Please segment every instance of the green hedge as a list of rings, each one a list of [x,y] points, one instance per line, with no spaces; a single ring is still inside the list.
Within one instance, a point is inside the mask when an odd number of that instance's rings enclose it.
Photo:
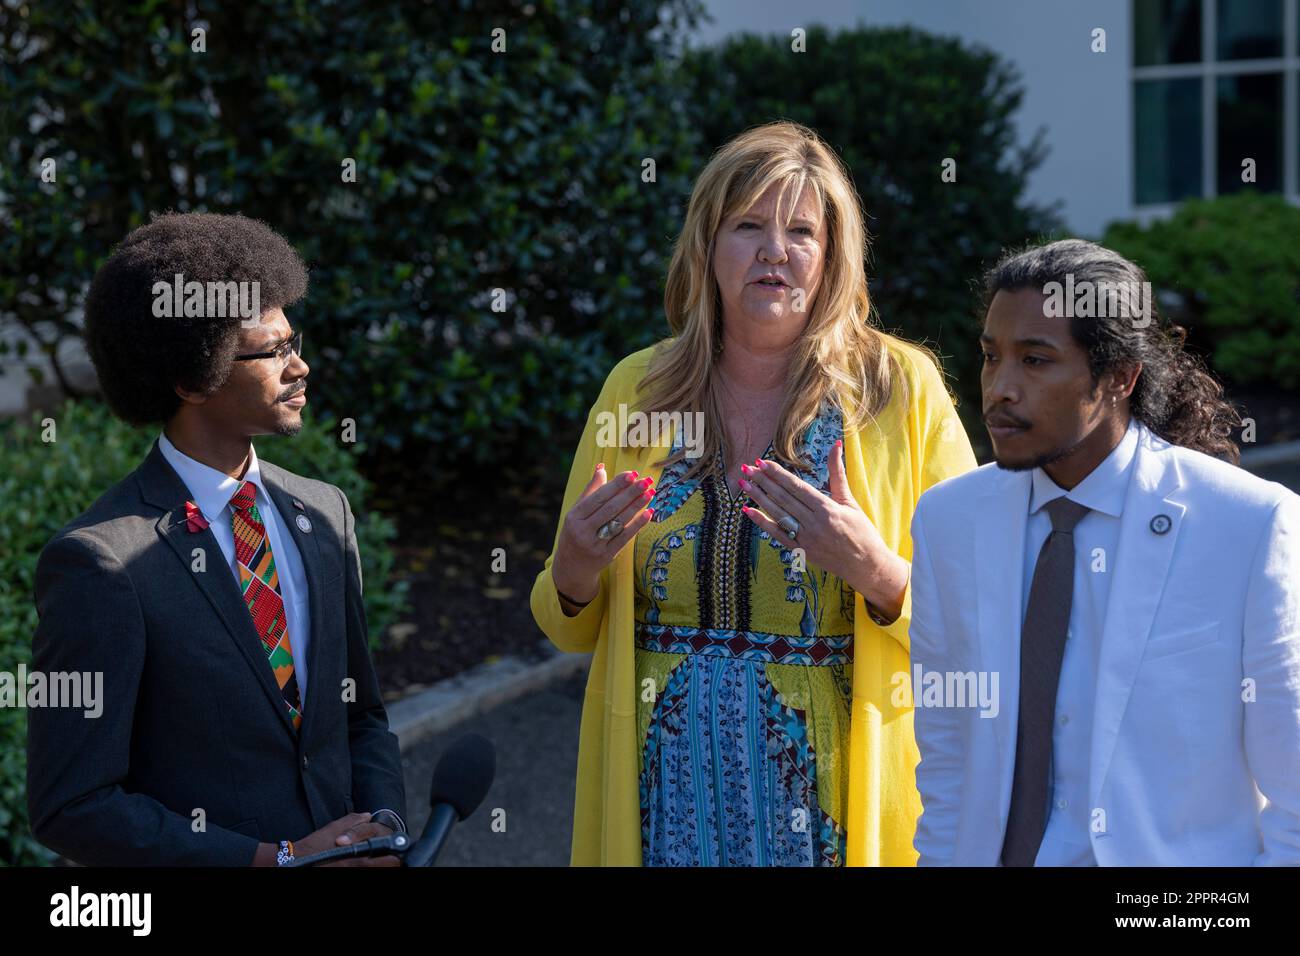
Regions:
[[[401,450],[422,458],[430,479],[455,478],[460,466],[554,456],[553,438],[583,417],[614,359],[663,335],[661,274],[699,153],[698,134],[683,112],[686,93],[672,67],[673,50],[701,8],[697,0],[629,4],[607,0],[315,3],[293,0],[208,5],[190,22],[185,4],[100,0],[93,4],[27,4],[23,16],[0,17],[0,47],[30,49],[22,63],[0,57],[0,263],[0,310],[39,335],[75,335],[79,292],[116,243],[153,210],[240,212],[265,220],[298,248],[313,270],[309,296],[289,317],[305,329],[312,358],[313,403],[324,413],[354,419],[373,452]],[[58,160],[58,183],[41,183],[38,165],[45,156]],[[191,29],[206,26],[206,53],[192,52]],[[642,182],[642,160],[656,159],[656,182]],[[344,158],[356,161],[356,182],[342,182]],[[504,312],[491,309],[493,289],[504,290]],[[506,50],[491,49],[499,27]]]
[[[132,429],[112,417],[100,403],[72,401],[50,415],[56,422],[56,441],[43,443],[39,414],[28,420],[0,419],[0,526],[6,538],[0,552],[0,670],[14,672],[20,663],[30,663],[31,642],[37,622],[32,592],[37,556],[50,537],[140,463],[156,435],[151,431]],[[330,426],[306,416],[303,430],[293,438],[265,436],[257,439],[258,456],[301,475],[325,480],[342,488],[353,507],[362,562],[371,646],[375,648],[388,626],[396,621],[405,605],[406,583],[393,580],[393,557],[389,545],[396,532],[391,521],[364,507],[370,489],[355,469],[355,452],[338,442]],[[51,856],[31,838],[26,815],[26,711],[0,708],[0,863],[30,864],[48,861]]]
[[[1213,369],[1237,386],[1274,385],[1289,389],[1300,387],[1300,210],[1280,197],[1245,192],[1209,200],[1188,200],[1170,218],[1144,226],[1130,222],[1113,224],[1100,241],[1143,266],[1155,287],[1173,304],[1163,310],[1188,328],[1192,342],[1209,350]]]
[[[104,0],[67,10],[32,4],[23,18],[0,19],[0,44],[33,46],[21,69],[0,60],[0,262],[0,302],[12,303],[12,320],[49,339],[75,334],[79,292],[124,232],[158,209],[238,211],[267,220],[301,250],[314,270],[309,299],[290,316],[308,332],[317,408],[353,420],[373,452],[403,452],[437,482],[457,480],[465,467],[538,461],[562,471],[571,438],[614,360],[665,335],[661,281],[693,180],[716,148],[748,126],[784,117],[810,124],[844,155],[877,237],[869,266],[882,324],[939,346],[970,397],[978,380],[973,282],[1002,249],[1052,229],[1053,217],[1023,201],[1026,179],[1042,156],[1041,142],[1018,147],[1013,117],[1022,96],[1016,72],[989,51],[908,29],[808,30],[807,53],[791,53],[788,37],[733,39],[717,48],[681,54],[703,8],[697,0],[631,5],[611,0],[488,0],[420,5],[390,0],[345,5],[276,0],[209,9],[192,24],[177,5]],[[43,184],[36,173],[42,157],[58,159],[58,184]],[[189,49],[195,23],[206,24],[206,54]],[[357,160],[357,182],[340,182],[344,157]],[[940,179],[945,156],[957,160],[957,182]],[[493,289],[506,290],[504,313],[489,307]],[[656,182],[642,181],[644,159],[656,161]],[[506,52],[491,50],[496,27],[505,31]],[[26,118],[44,118],[34,134]]]

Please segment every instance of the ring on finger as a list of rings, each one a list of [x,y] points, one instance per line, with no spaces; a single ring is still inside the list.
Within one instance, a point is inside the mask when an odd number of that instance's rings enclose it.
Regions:
[[[778,519],[777,525],[788,534],[791,540],[795,540],[800,529],[800,523],[792,516],[787,514]]]
[[[602,540],[606,540],[618,534],[622,530],[623,524],[617,517],[607,522],[598,529],[597,534],[598,539]]]

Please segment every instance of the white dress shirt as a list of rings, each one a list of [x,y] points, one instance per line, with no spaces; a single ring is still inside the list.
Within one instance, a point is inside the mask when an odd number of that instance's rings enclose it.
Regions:
[[[1035,861],[1036,866],[1096,866],[1089,833],[1091,814],[1088,802],[1091,737],[1101,644],[1122,513],[1141,426],[1132,418],[1125,434],[1114,450],[1072,490],[1061,489],[1040,467],[1033,470],[1024,558],[1021,621],[1027,609],[1033,575],[1040,551],[1051,531],[1051,520],[1043,506],[1061,495],[1092,510],[1074,528],[1075,560],[1071,610],[1058,687],[1053,732],[1050,807],[1044,837]]]
[[[293,654],[294,671],[304,711],[307,705],[307,660],[311,626],[308,585],[302,559],[292,535],[283,532],[283,518],[278,512],[261,478],[257,456],[250,443],[249,461],[243,479],[236,479],[181,453],[162,432],[159,437],[159,449],[186,486],[217,540],[230,573],[239,583],[230,501],[247,480],[256,485],[255,503],[265,525],[275,561],[282,599],[285,607],[287,629]]]

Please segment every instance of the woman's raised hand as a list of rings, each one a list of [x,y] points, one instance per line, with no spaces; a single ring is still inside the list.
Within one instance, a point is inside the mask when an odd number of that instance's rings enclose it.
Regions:
[[[753,466],[743,465],[741,487],[759,507],[742,510],[757,525],[789,548],[802,547],[809,562],[837,576],[864,595],[868,602],[894,616],[900,611],[910,569],[908,562],[892,552],[851,493],[841,457],[842,442],[837,442],[828,462],[829,496],[822,493],[774,461],[760,460]],[[795,519],[798,529],[796,538],[777,522],[787,516]]]
[[[607,479],[603,464],[599,464],[588,484],[565,518],[551,567],[552,579],[557,591],[578,602],[589,602],[599,593],[599,574],[653,516],[653,509],[646,507],[654,495],[653,478],[640,476],[634,471],[626,471]],[[612,521],[618,521],[607,529],[607,537],[600,537],[600,530]]]

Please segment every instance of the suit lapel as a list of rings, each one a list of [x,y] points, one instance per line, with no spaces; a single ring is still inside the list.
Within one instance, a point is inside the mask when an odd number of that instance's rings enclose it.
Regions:
[[[292,536],[303,562],[311,616],[311,634],[307,652],[309,681],[321,673],[323,611],[321,604],[320,587],[322,576],[319,534],[325,526],[324,518],[304,504],[302,508],[296,506],[287,486],[288,473],[263,461],[260,465],[262,479],[281,519],[280,525],[284,535]],[[303,699],[303,721],[300,732],[303,739],[307,739],[309,731],[316,727],[314,715],[319,708],[312,705],[309,692]],[[297,522],[298,516],[305,516],[309,522],[310,531],[304,531]],[[313,684],[317,691],[320,684]]]
[[[156,442],[137,473],[144,501],[164,511],[156,525],[157,532],[180,562],[186,576],[195,582],[209,603],[270,701],[284,728],[292,736],[297,736],[266,654],[238,585],[226,562],[219,544],[209,527],[197,533],[190,533],[186,521],[185,504],[189,497],[188,489],[168,463]],[[204,551],[205,569],[202,573],[192,570],[195,547]]]
[[[998,673],[1003,701],[1007,704],[993,722],[1002,759],[1009,779],[1014,740],[1006,730],[1017,726],[1023,563],[1031,479],[1031,472],[996,472],[994,486],[977,501],[975,548],[971,557],[976,567],[978,628],[982,670]]]
[[[1092,733],[1090,777],[1090,798],[1092,807],[1100,806],[1100,793],[1114,750],[1120,726],[1166,581],[1186,506],[1179,501],[1182,483],[1175,459],[1161,457],[1151,445],[1149,433],[1144,432],[1135,453],[1134,471],[1127,490],[1116,551],[1111,566],[1112,577],[1101,641],[1097,691]],[[1168,529],[1157,534],[1153,522]]]

